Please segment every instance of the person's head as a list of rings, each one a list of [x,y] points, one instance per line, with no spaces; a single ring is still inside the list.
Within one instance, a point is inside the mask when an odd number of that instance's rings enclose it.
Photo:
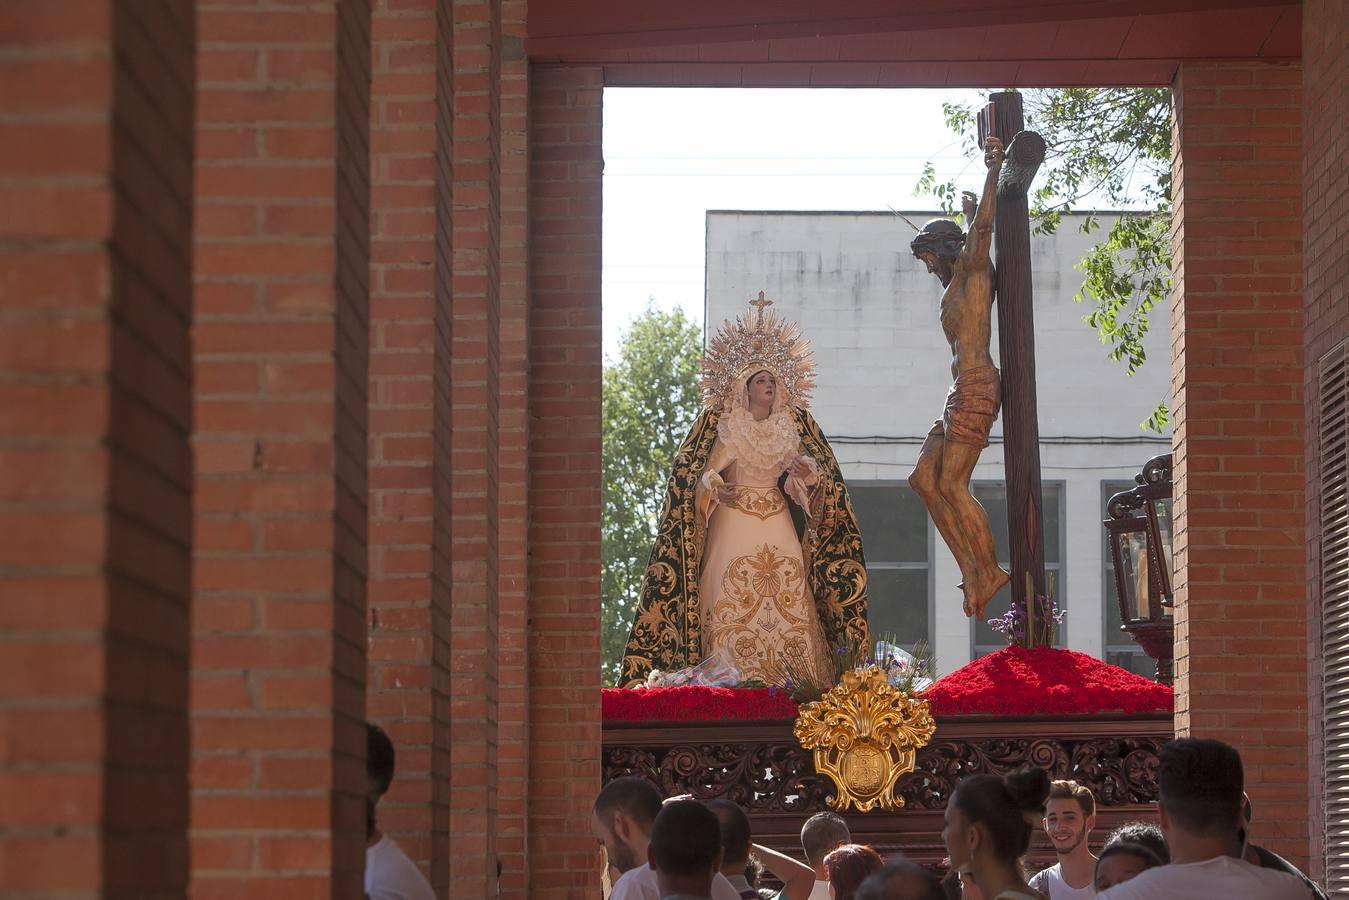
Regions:
[[[1095,825],[1095,799],[1089,788],[1072,780],[1056,780],[1051,783],[1049,796],[1046,802],[1043,827],[1059,856],[1067,856],[1085,845],[1086,838]]]
[[[773,373],[766,369],[761,369],[751,374],[747,381],[748,400],[751,411],[757,410],[772,411],[778,390],[777,380]]]
[[[858,887],[874,872],[883,867],[884,861],[876,851],[867,846],[855,844],[844,844],[831,851],[824,857],[823,865],[826,872],[833,900],[853,900]]]
[[[1094,884],[1096,890],[1101,891],[1130,880],[1147,869],[1164,864],[1155,852],[1144,844],[1129,840],[1120,840],[1104,847],[1095,865]]]
[[[854,896],[855,900],[946,900],[946,894],[941,883],[930,871],[915,863],[905,860],[891,861],[869,876],[858,888]]]
[[[376,828],[376,804],[389,789],[395,772],[396,756],[394,746],[386,733],[377,725],[367,724],[367,733],[365,811],[366,815],[366,834],[368,839],[374,835]]]
[[[1107,838],[1103,846],[1107,848],[1116,843],[1126,841],[1142,845],[1147,848],[1164,864],[1170,863],[1170,856],[1165,837],[1158,826],[1149,822],[1135,821],[1118,826]]]
[[[947,805],[943,838],[953,866],[963,872],[980,862],[1014,867],[1017,860],[1028,851],[1033,826],[1040,823],[1050,788],[1049,776],[1041,769],[1028,769],[1003,777],[992,775],[975,775],[960,781]]]
[[[804,824],[801,830],[801,842],[808,864],[815,868],[818,874],[822,869],[825,856],[834,849],[851,841],[851,835],[846,821],[839,815],[829,812],[821,812],[810,817]]]
[[[732,801],[724,799],[717,799],[706,804],[716,817],[720,827],[720,838],[723,850],[722,870],[730,874],[739,874],[748,863],[751,843],[751,825],[748,817],[741,807]]]
[[[925,264],[929,272],[938,276],[944,285],[948,285],[951,279],[955,262],[962,250],[966,239],[965,233],[954,220],[943,218],[937,218],[927,222],[922,229],[911,241],[911,249],[915,257]]]
[[[644,779],[629,776],[616,779],[605,785],[597,796],[592,813],[591,828],[596,839],[604,846],[610,864],[622,874],[647,862],[647,847],[654,822],[662,807],[662,799],[658,790]],[[714,833],[718,833],[714,817]]]
[[[1172,832],[1215,841],[1233,841],[1242,825],[1243,769],[1239,754],[1234,748],[1220,741],[1209,739],[1184,738],[1168,742],[1159,752],[1158,787],[1161,826],[1170,844]]]
[[[718,817],[702,803],[696,800],[676,800],[663,805],[656,816],[650,831],[649,863],[656,872],[662,895],[670,893],[685,893],[696,896],[710,897],[712,879],[720,867],[722,851]]]
[[[366,772],[367,780],[366,794],[376,800],[380,799],[388,790],[394,777],[396,762],[396,755],[394,747],[388,735],[377,725],[367,724]]]

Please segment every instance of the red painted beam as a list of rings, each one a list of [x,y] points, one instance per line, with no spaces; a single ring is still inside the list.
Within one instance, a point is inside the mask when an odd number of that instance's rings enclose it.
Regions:
[[[1266,9],[1272,21],[1299,5],[1293,0],[1281,3],[1268,0],[1109,0],[1091,3],[1061,1],[1032,3],[1024,0],[921,0],[907,4],[903,13],[895,13],[893,1],[855,0],[826,4],[811,0],[743,0],[734,4],[718,0],[691,0],[678,4],[633,3],[629,0],[530,0],[528,54],[541,61],[576,62],[595,61],[595,56],[633,48],[712,45],[733,42],[759,43],[789,39],[817,39],[855,35],[942,30],[975,26],[1011,27],[1034,23],[1081,23],[1201,12],[1233,13]]]

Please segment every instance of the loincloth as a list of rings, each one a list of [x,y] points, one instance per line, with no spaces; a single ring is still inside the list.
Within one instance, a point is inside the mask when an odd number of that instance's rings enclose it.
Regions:
[[[989,435],[1000,408],[1000,381],[998,369],[992,366],[970,368],[960,373],[948,393],[942,417],[935,422],[929,433],[943,435],[946,440],[982,448],[989,446]]]

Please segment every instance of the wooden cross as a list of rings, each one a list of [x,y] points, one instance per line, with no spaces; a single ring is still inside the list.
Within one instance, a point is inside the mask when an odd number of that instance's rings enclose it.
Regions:
[[[756,325],[761,324],[763,312],[765,307],[773,305],[774,301],[766,299],[765,292],[761,290],[758,294],[758,299],[750,301],[748,304],[757,308],[757,314]]]
[[[1034,598],[1048,594],[1045,577],[1032,286],[1029,237],[1028,188],[1045,156],[1044,141],[1034,132],[1022,132],[1024,124],[1021,94],[1014,92],[992,93],[988,107],[979,113],[980,143],[986,134],[996,134],[1011,143],[999,182],[994,234],[996,257],[996,288],[1002,380],[1002,412],[1008,516],[1012,606],[1021,608],[1026,616],[1026,647],[1048,645],[1053,625],[1042,616]]]

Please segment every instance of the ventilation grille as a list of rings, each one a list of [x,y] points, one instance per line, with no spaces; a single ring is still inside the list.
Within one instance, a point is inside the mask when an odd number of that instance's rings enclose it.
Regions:
[[[1326,869],[1330,896],[1349,896],[1349,496],[1346,492],[1349,479],[1349,343],[1342,344],[1322,359],[1319,375],[1320,568],[1323,632],[1324,680]]]

